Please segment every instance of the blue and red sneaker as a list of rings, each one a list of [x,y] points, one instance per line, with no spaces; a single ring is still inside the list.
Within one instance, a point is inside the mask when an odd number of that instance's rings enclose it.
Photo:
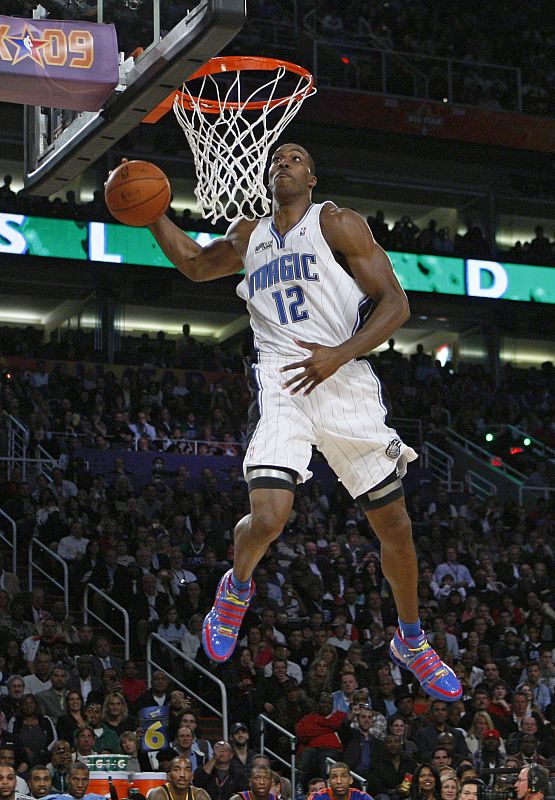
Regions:
[[[204,619],[202,636],[203,646],[208,657],[212,660],[218,662],[224,662],[228,660],[234,651],[243,619],[255,590],[255,584],[252,578],[249,591],[246,598],[242,598],[232,589],[231,580],[232,571],[230,568],[223,576],[219,582],[213,607]]]
[[[453,702],[460,699],[462,695],[462,686],[452,669],[443,662],[437,653],[428,642],[423,631],[416,641],[416,646],[409,646],[398,628],[389,647],[390,656],[395,663],[413,673],[427,693],[434,698],[443,700],[447,702]]]

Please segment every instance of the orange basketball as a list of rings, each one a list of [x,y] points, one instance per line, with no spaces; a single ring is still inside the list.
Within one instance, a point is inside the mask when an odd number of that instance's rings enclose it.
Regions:
[[[121,223],[131,226],[143,226],[153,223],[165,213],[170,203],[171,195],[171,190],[169,182],[164,172],[152,163],[140,160],[133,160],[121,164],[111,172],[105,185],[105,200],[110,213]]]

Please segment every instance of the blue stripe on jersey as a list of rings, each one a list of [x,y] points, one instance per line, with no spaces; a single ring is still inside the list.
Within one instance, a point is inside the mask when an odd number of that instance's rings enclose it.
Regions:
[[[380,380],[374,371],[370,363],[364,358],[362,358],[359,363],[364,363],[368,368],[370,372],[371,376],[375,381],[377,385],[378,400],[384,414],[384,424],[388,424],[386,422],[389,411],[386,404],[383,399],[382,392],[382,385]]]
[[[352,334],[353,335],[362,328],[365,323],[369,318],[374,310],[375,304],[373,300],[367,296],[360,300],[358,307],[357,319],[353,327]]]

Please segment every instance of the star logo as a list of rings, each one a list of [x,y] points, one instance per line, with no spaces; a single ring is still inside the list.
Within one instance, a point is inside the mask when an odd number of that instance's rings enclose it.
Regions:
[[[22,32],[19,36],[10,36],[4,37],[18,48],[11,65],[15,65],[26,58],[30,58],[38,65],[43,68],[44,66],[40,49],[48,42],[44,39],[36,38],[34,33],[30,29],[26,24]]]

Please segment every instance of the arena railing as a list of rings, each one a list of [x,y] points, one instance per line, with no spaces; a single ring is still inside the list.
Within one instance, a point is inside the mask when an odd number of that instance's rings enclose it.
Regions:
[[[11,529],[11,540],[6,534],[3,529],[0,529],[0,540],[4,542],[11,550],[12,562],[12,572],[17,574],[17,530],[16,523],[12,517],[7,514],[4,510],[0,508],[0,514],[8,523]]]
[[[367,47],[351,39],[339,38],[322,39],[320,33],[313,43],[313,56],[312,71],[319,85],[325,84],[348,91],[357,91],[402,98],[454,104],[477,107],[473,97],[489,83],[492,90],[492,98],[497,102],[499,109],[522,113],[522,85],[520,68],[483,62],[470,62],[432,55],[413,53],[378,47]],[[330,60],[330,47],[337,51],[336,64]],[[496,86],[505,88],[496,93]],[[326,73],[322,67],[322,63],[326,63]]]
[[[225,684],[219,679],[187,655],[158,634],[151,633],[147,641],[147,685],[152,686],[152,675],[153,667],[167,675],[173,683],[177,685],[185,691],[187,695],[194,697],[198,702],[222,720],[222,739],[227,740],[229,731],[228,716],[227,690]],[[217,685],[220,691],[222,708],[220,710],[211,705],[208,701],[192,690],[184,683],[179,680],[167,667],[154,660],[153,653],[153,643],[156,643],[193,668]]]
[[[555,487],[533,486],[521,485],[518,491],[519,505],[523,506],[525,503],[526,495],[529,494],[537,495],[547,501],[554,492],[555,494]]]
[[[452,491],[454,461],[453,457],[429,441],[425,441],[422,447],[422,451],[424,467],[431,470],[433,477],[442,482],[446,487],[448,491]]]
[[[62,592],[66,611],[69,611],[69,576],[67,563],[54,551],[38,539],[34,538],[29,542],[28,557],[28,584],[29,592],[33,591],[34,575],[33,569],[35,570]],[[34,560],[34,553],[35,548],[39,549],[45,557],[57,562],[61,565],[63,578],[62,584],[53,576],[51,571],[47,571],[42,564]]]
[[[535,455],[546,458],[555,459],[555,449],[547,445],[543,442],[522,429],[516,426],[509,424],[495,424],[487,427],[493,432],[502,433],[505,431],[509,431],[514,442],[518,443],[522,443],[524,439],[528,439],[530,444],[526,446],[531,448]]]
[[[518,485],[522,485],[526,477],[522,472],[507,464],[501,459],[499,464],[494,467],[491,465],[492,453],[477,444],[471,440],[463,436],[452,428],[447,428],[447,437],[463,450],[481,461],[485,464],[498,472],[502,472],[509,480]]]
[[[7,422],[8,446],[8,453],[7,457],[8,465],[8,477],[12,476],[13,470],[16,464],[20,465],[22,472],[22,479],[26,480],[26,453],[29,440],[29,431],[25,425],[12,415],[7,415]]]
[[[264,714],[259,714],[257,718],[259,723],[260,749],[260,753],[266,755],[266,753],[290,770],[291,794],[292,799],[296,797],[296,785],[297,781],[296,768],[296,757],[297,737]],[[267,746],[266,741],[266,726],[270,727],[289,740],[290,750],[290,761],[288,761]]]
[[[481,501],[493,495],[497,495],[498,491],[497,485],[487,479],[482,475],[472,470],[468,470],[465,474],[465,481],[469,494],[476,495]]]
[[[123,643],[125,660],[129,660],[130,656],[130,628],[129,615],[126,609],[116,602],[107,594],[94,584],[86,584],[83,596],[83,624],[89,625],[89,616],[96,620],[98,624],[111,632],[113,636]],[[95,612],[89,604],[89,595],[91,592],[103,600],[109,608],[110,612],[110,619],[112,610],[118,611],[122,614],[123,620],[123,626],[124,630],[123,634],[110,625],[104,618]]]

